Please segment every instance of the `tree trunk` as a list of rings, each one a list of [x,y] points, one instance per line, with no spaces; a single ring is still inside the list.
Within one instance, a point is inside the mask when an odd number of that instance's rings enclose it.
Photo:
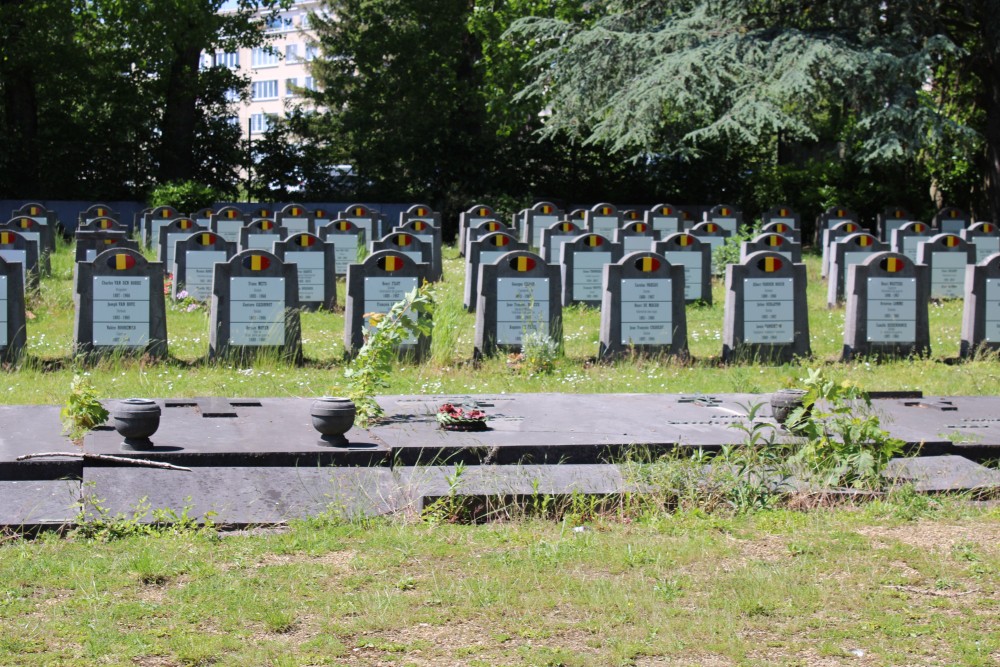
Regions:
[[[25,52],[32,53],[24,41],[33,38],[22,30],[26,22],[21,12],[25,11],[23,0],[0,0],[1,17],[7,21],[0,44],[0,74],[3,110],[2,114],[3,124],[0,128],[0,138],[5,156],[0,162],[0,169],[6,173],[0,175],[0,183],[6,182],[10,191],[9,195],[15,198],[38,198],[46,194],[39,191],[38,166],[38,108],[34,73],[31,60],[17,56]]]
[[[177,48],[177,56],[169,71],[165,96],[165,106],[162,124],[162,138],[159,169],[159,182],[163,182],[192,179],[196,171],[194,160],[194,148],[197,119],[197,102],[200,49],[196,46],[182,45]]]

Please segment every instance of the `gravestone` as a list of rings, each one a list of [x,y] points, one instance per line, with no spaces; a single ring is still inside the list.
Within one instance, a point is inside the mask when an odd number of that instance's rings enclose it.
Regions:
[[[117,230],[106,230],[84,231],[78,230],[75,234],[76,247],[75,252],[75,262],[92,261],[102,252],[113,249],[126,248],[140,251],[138,242],[127,237],[126,232]]]
[[[642,213],[634,209],[626,209],[621,211],[621,215],[622,223],[626,224],[630,222],[641,221],[643,217]]]
[[[85,231],[83,232],[98,231],[120,231],[127,234],[128,230],[127,226],[121,223],[116,219],[108,217],[92,218],[78,225],[76,232]]]
[[[505,223],[497,219],[482,221],[482,222],[476,226],[472,227],[467,230],[463,255],[468,252],[469,243],[491,233],[502,232],[517,236],[517,231]]]
[[[926,355],[930,353],[928,318],[929,284],[928,267],[916,264],[902,253],[886,252],[872,255],[862,263],[849,266],[847,275],[845,327],[843,360],[872,355],[891,357],[915,355]]]
[[[52,238],[53,228],[39,223],[33,218],[26,216],[17,216],[4,223],[0,224],[0,231],[7,230],[17,232],[28,241],[36,244],[38,259],[37,269],[41,275],[51,275],[51,252],[47,249],[55,246]]]
[[[166,272],[160,262],[150,262],[138,251],[125,248],[116,248],[99,253],[92,261],[79,263],[77,267],[74,296],[76,307],[74,338],[76,352],[97,355],[126,353],[144,355],[161,358],[167,356],[167,331],[163,280]]]
[[[240,231],[239,246],[240,251],[247,250],[264,250],[271,251],[274,243],[287,237],[288,233],[286,229],[275,224],[273,220],[264,218],[255,220],[242,227]]]
[[[142,243],[144,247],[155,247],[159,240],[159,229],[174,219],[179,218],[184,216],[174,208],[170,206],[161,206],[151,209],[148,213],[144,213],[140,233]]]
[[[216,264],[228,262],[237,252],[237,244],[232,241],[227,241],[219,234],[208,231],[200,231],[178,240],[175,245],[172,270],[173,274],[172,297],[178,299],[182,293],[198,301],[209,302],[212,296],[214,268]]]
[[[663,256],[649,251],[629,253],[618,262],[604,266],[601,313],[599,357],[608,359],[629,351],[644,354],[668,354],[686,357],[688,352],[683,267],[670,265]]]
[[[466,252],[469,230],[476,227],[488,221],[497,219],[493,208],[483,204],[476,204],[460,214],[459,219],[459,228],[458,243],[459,251],[462,256]]]
[[[305,310],[315,310],[320,309],[333,310],[336,305],[335,245],[331,242],[324,242],[318,236],[304,232],[291,234],[287,239],[275,243],[273,252],[282,262],[291,263],[297,267],[299,307]]]
[[[211,218],[214,213],[213,209],[209,207],[205,207],[193,212],[188,216],[198,224],[206,229],[210,229],[211,225]]]
[[[239,246],[241,230],[244,226],[250,222],[250,218],[239,209],[232,206],[227,206],[220,209],[211,215],[209,230],[220,236],[226,241],[235,243]]]
[[[291,204],[286,206],[276,213],[274,219],[277,225],[286,229],[288,235],[302,233],[315,234],[315,224],[312,214],[302,206],[298,204]]]
[[[162,264],[165,271],[169,272],[173,270],[175,246],[177,242],[199,231],[208,231],[204,228],[199,226],[190,218],[177,218],[172,220],[167,224],[160,227],[158,232],[159,236],[157,244],[157,258]]]
[[[776,233],[781,235],[796,243],[801,243],[801,235],[800,231],[789,223],[779,220],[764,223],[761,228],[761,233]]]
[[[711,208],[705,215],[705,221],[717,224],[727,231],[729,236],[735,235],[739,231],[742,226],[743,218],[742,212],[731,205],[725,204],[720,204]]]
[[[602,235],[593,233],[577,236],[562,245],[561,255],[563,296],[562,303],[564,307],[577,302],[599,308],[602,298],[602,282],[604,265],[620,261],[623,255],[621,244],[612,242]]]
[[[365,239],[372,240],[382,238],[388,230],[383,231],[380,227],[380,219],[378,213],[364,204],[352,204],[336,214],[336,219],[345,219],[351,221],[365,232]]]
[[[856,231],[861,231],[859,218],[854,211],[838,205],[826,209],[817,219],[814,242],[822,242],[824,238],[824,231],[844,222],[853,222],[860,226]]]
[[[391,250],[380,250],[370,255],[361,263],[351,264],[348,268],[346,283],[344,347],[352,355],[357,353],[364,344],[364,332],[367,326],[366,313],[388,313],[393,305],[403,300],[406,295],[424,283],[427,279],[429,264],[417,262],[409,255]],[[401,357],[423,358],[430,349],[430,335],[410,336],[400,343],[398,352]]]
[[[414,204],[405,211],[400,212],[399,219],[399,226],[405,225],[411,221],[422,221],[434,227],[441,228],[441,216],[440,212],[434,211],[426,204]]]
[[[832,227],[823,229],[821,233],[822,244],[821,277],[825,278],[828,276],[830,260],[830,255],[829,255],[831,244],[849,235],[865,231],[856,221],[846,220],[835,223]]]
[[[22,283],[27,291],[39,288],[39,267],[38,242],[27,238],[18,232],[4,229],[0,229],[0,255],[6,262],[19,264],[22,272]]]
[[[929,268],[930,282],[930,298],[936,299],[947,298],[963,298],[965,289],[966,267],[976,265],[976,248],[956,234],[941,233],[918,245],[917,263],[925,265]]]
[[[331,221],[318,227],[318,236],[325,242],[333,242],[335,247],[335,273],[339,276],[346,276],[348,265],[354,263],[362,261],[365,253],[365,231],[349,220],[340,219]]]
[[[622,227],[623,222],[622,215],[614,205],[609,203],[600,203],[585,212],[584,225],[582,226],[591,233],[600,235],[608,239],[613,238],[616,230]]]
[[[650,225],[644,222],[640,222],[632,221],[627,223],[621,228],[615,230],[613,241],[622,245],[623,253],[628,254],[634,252],[651,252],[653,243],[658,240],[659,236]]]
[[[976,223],[960,231],[960,236],[968,242],[974,244],[976,248],[976,264],[980,263],[993,254],[1000,252],[1000,227],[992,223]]]
[[[391,233],[407,233],[414,236],[430,248],[431,255],[429,279],[433,282],[440,281],[443,277],[442,252],[442,242],[441,229],[422,219],[413,219],[393,229]]]
[[[400,233],[392,233],[381,239],[376,240],[369,244],[369,252],[373,253],[387,250],[408,256],[415,262],[428,265],[424,277],[429,281],[431,277],[431,266],[432,256],[430,246],[410,233]]]
[[[465,284],[463,304],[468,312],[474,312],[478,296],[478,287],[479,265],[485,263],[494,263],[502,256],[513,251],[529,251],[526,243],[520,242],[511,234],[504,232],[494,232],[470,243],[465,260]]]
[[[683,209],[678,209],[678,213],[680,214],[682,227],[683,231],[688,231],[696,224],[700,222],[689,210]]]
[[[913,221],[913,217],[907,209],[900,207],[886,207],[877,217],[877,228],[879,236],[882,240],[891,241],[893,232],[908,223]]]
[[[652,251],[662,256],[673,266],[682,266],[684,273],[684,297],[687,304],[701,301],[711,306],[713,299],[711,289],[712,263],[711,256],[711,246],[689,233],[681,232],[670,235],[654,244]]]
[[[46,230],[41,232],[41,244],[38,251],[43,254],[55,251],[55,239],[59,222],[55,212],[37,203],[28,203],[11,212],[11,220],[22,217],[29,217]]]
[[[116,222],[120,222],[120,213],[111,209],[110,207],[104,204],[94,204],[78,214],[77,225],[77,229],[83,228],[86,225],[97,219],[110,219]]]
[[[25,289],[22,266],[19,262],[15,263],[9,262],[0,254],[0,362],[16,362],[26,345],[26,326]]]
[[[919,263],[917,255],[918,244],[931,238],[934,230],[924,222],[914,221],[893,229],[890,244],[891,251],[906,255],[912,262]]]
[[[827,279],[827,308],[835,308],[844,298],[848,266],[863,262],[872,254],[889,251],[888,245],[867,232],[858,232],[847,236],[833,242],[830,249],[830,267]]]
[[[251,361],[260,353],[275,354],[296,363],[301,362],[302,355],[296,267],[290,263],[284,263],[271,252],[258,249],[247,249],[236,254],[228,262],[218,263],[214,268],[210,318],[209,358],[229,358],[241,361]]]
[[[966,269],[963,318],[961,336],[960,355],[966,358],[977,354],[981,351],[997,352],[1000,348],[1000,254],[994,254],[988,258]]]
[[[665,203],[660,203],[645,211],[643,219],[646,224],[650,225],[655,232],[662,238],[669,234],[683,231],[683,215],[681,211],[672,205]]]
[[[562,342],[561,279],[559,266],[547,264],[539,255],[525,251],[516,251],[505,254],[493,263],[480,263],[478,286],[474,355],[476,359],[496,354],[521,352],[526,333],[539,333],[548,336],[561,347]]]
[[[313,209],[313,218],[318,228],[321,222],[325,223],[335,219],[333,212],[322,207]]]
[[[801,220],[800,215],[789,206],[783,204],[770,208],[762,213],[762,222],[765,226],[769,224],[778,223],[782,223],[788,225],[792,228],[797,231],[801,229]]]
[[[566,218],[567,219],[575,224],[582,230],[590,231],[587,228],[587,224],[588,210],[586,209],[581,208],[570,211]]]
[[[691,229],[689,233],[711,248],[710,254],[714,254],[715,249],[724,245],[726,239],[730,237],[730,232],[720,225],[714,222],[707,221],[694,225]],[[718,267],[721,273],[722,267]]]
[[[741,243],[740,262],[745,261],[748,256],[756,252],[764,251],[777,253],[793,263],[801,263],[801,245],[780,234],[774,233],[762,233],[751,240]]]
[[[952,233],[959,234],[970,226],[971,220],[969,216],[963,211],[954,207],[945,207],[938,211],[932,221],[932,226],[943,233]]]
[[[147,215],[149,215],[153,210],[150,206],[139,210],[133,213],[131,232],[139,238],[140,242],[144,244],[144,239],[146,232],[144,224]]]
[[[791,362],[794,358],[811,356],[806,291],[806,269],[804,264],[795,264],[776,253],[764,251],[752,254],[739,264],[728,264],[726,272],[726,292],[722,355],[723,361],[746,360],[757,360],[769,362]]]
[[[261,206],[250,210],[249,216],[251,221],[259,219],[274,219],[276,211],[272,208],[268,206]]]
[[[541,240],[542,230],[556,223],[564,216],[564,212],[550,201],[537,202],[530,208],[522,212],[520,229],[521,233],[520,240],[534,248],[541,248]]]

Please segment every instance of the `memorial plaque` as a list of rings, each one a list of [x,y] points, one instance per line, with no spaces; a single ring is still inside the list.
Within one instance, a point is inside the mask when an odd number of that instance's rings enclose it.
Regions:
[[[600,358],[610,358],[625,352],[648,354],[664,353],[687,356],[686,314],[683,283],[683,267],[670,265],[663,256],[646,251],[626,254],[619,263],[605,265],[601,313]]]
[[[517,241],[513,235],[503,232],[496,232],[471,242],[465,259],[465,284],[463,304],[468,312],[474,312],[478,295],[478,287],[479,265],[483,263],[495,263],[499,258],[508,253],[516,250],[527,251],[528,247],[526,243]]]
[[[214,266],[210,322],[210,358],[230,358],[249,361],[265,350],[298,363],[302,358],[298,295],[298,281],[296,268],[293,264],[283,262],[272,253],[257,249],[248,249],[235,254],[228,262],[218,263]]]
[[[927,304],[929,299],[928,266],[915,264],[902,253],[887,252],[873,254],[862,263],[849,266],[847,284],[847,306],[845,318],[845,342],[843,356],[845,360],[868,355],[902,356],[930,353]]]
[[[425,282],[429,268],[429,264],[415,262],[411,256],[392,250],[380,250],[370,255],[361,263],[351,264],[348,268],[346,284],[344,346],[352,354],[356,354],[364,344],[364,333],[369,325],[365,313],[386,313],[408,293]],[[421,359],[428,353],[430,345],[430,335],[421,335],[416,340],[410,339],[400,345],[398,351],[400,356]]]
[[[643,219],[646,224],[650,225],[659,238],[663,238],[669,234],[683,231],[683,221],[682,212],[672,205],[663,203],[654,206],[645,212]]]
[[[762,214],[762,221],[764,228],[768,225],[780,223],[787,225],[797,232],[801,227],[801,222],[800,215],[789,206],[785,205],[778,205],[766,211]],[[788,234],[778,231],[787,236]],[[793,239],[800,242],[798,238]]]
[[[142,243],[144,247],[154,247],[159,241],[159,229],[174,219],[184,217],[178,210],[170,206],[160,206],[152,209],[143,215],[140,233]]]
[[[492,355],[498,352],[519,352],[527,332],[544,332],[561,346],[561,296],[562,290],[559,266],[546,264],[539,255],[525,251],[512,251],[491,264],[480,263],[479,284],[476,311],[475,358]]]
[[[971,219],[963,210],[952,207],[944,207],[935,216],[932,222],[933,227],[944,233],[951,233],[960,234],[970,226]]]
[[[960,232],[960,236],[968,242],[974,245],[976,250],[976,264],[979,264],[992,255],[996,253],[1000,252],[1000,228],[996,225],[992,223],[976,223],[965,229]]]
[[[413,219],[392,230],[392,233],[407,233],[412,235],[429,247],[431,254],[429,279],[434,282],[440,281],[443,277],[442,250],[442,242],[441,229],[432,225],[427,221],[419,219]]]
[[[41,257],[55,251],[55,241],[56,233],[59,222],[54,211],[47,209],[39,203],[28,203],[12,212],[9,222],[17,220],[22,217],[27,217],[33,220],[39,227],[40,237],[39,256]],[[27,225],[22,224],[16,225],[21,227],[21,231],[30,231]]]
[[[174,262],[175,244],[179,241],[187,238],[198,231],[208,231],[204,228],[199,226],[190,218],[177,218],[158,228],[159,237],[157,244],[157,259],[162,263],[164,270],[169,272],[173,270]]]
[[[334,243],[324,242],[316,235],[305,233],[292,234],[288,239],[274,243],[274,254],[284,262],[296,265],[298,278],[298,298],[300,309],[313,310],[321,308],[331,310],[336,307],[336,274],[334,268],[336,260]]]
[[[0,257],[8,263],[16,263],[20,266],[22,283],[27,290],[37,289],[39,285],[39,260],[38,249],[39,245],[37,241],[27,239],[25,236],[15,231],[1,230],[0,235]]]
[[[789,262],[785,257],[773,252],[763,251],[750,255],[742,263],[727,265],[725,314],[722,357],[724,361],[743,360],[759,360],[771,362],[788,362],[797,357],[807,357],[811,355],[806,297],[806,265]]]
[[[836,223],[831,227],[823,229],[821,233],[822,245],[821,277],[825,278],[828,277],[830,265],[830,249],[833,243],[844,238],[849,235],[866,231],[855,221],[842,221]]]
[[[800,231],[789,223],[779,220],[764,223],[761,228],[761,234],[768,233],[780,234],[795,243],[801,243],[801,236]]]
[[[792,241],[783,235],[775,233],[762,233],[750,241],[741,243],[741,261],[745,261],[748,256],[755,252],[765,251],[777,253],[793,263],[801,263],[801,245]]]
[[[929,266],[930,282],[930,298],[963,298],[965,289],[966,267],[976,265],[976,248],[964,241],[958,234],[937,234],[919,245],[917,263]]]
[[[725,244],[726,239],[730,237],[730,233],[724,228],[714,222],[703,222],[693,226],[689,233],[703,243],[708,245],[711,248],[710,255],[714,255],[714,251]],[[724,267],[713,267],[716,271],[721,273]]]
[[[365,246],[366,238],[363,230],[348,220],[338,219],[319,226],[318,233],[319,237],[326,242],[333,242],[335,246],[335,273],[339,276],[346,276],[347,268],[350,264],[362,261],[365,254]]]
[[[994,254],[987,259],[973,266],[967,267],[960,351],[961,356],[967,358],[983,352],[1000,352],[1000,254]]]
[[[461,213],[459,219],[459,232],[458,245],[460,254],[464,256],[467,249],[468,238],[470,229],[475,228],[488,221],[497,219],[493,208],[482,204],[476,204],[466,211]]]
[[[623,253],[628,254],[634,252],[651,252],[653,244],[660,237],[650,225],[644,222],[629,222],[621,228],[616,230],[613,238],[614,242],[622,244]]]
[[[893,232],[908,223],[913,221],[913,218],[909,211],[901,207],[887,207],[877,218],[877,224],[880,238],[887,241],[892,239]]]
[[[563,244],[561,249],[562,283],[563,290],[562,303],[563,307],[575,303],[580,303],[596,307],[600,306],[602,298],[602,285],[604,265],[620,261],[623,255],[621,244],[613,243],[600,234],[589,233],[579,236]]]
[[[224,241],[235,243],[238,247],[240,243],[240,235],[243,227],[250,222],[250,218],[239,209],[231,206],[227,206],[220,209],[211,215],[209,229],[223,238]]]
[[[830,250],[830,268],[828,278],[827,302],[828,308],[835,308],[844,298],[847,273],[847,268],[851,265],[864,262],[871,254],[889,251],[888,245],[878,239],[867,231],[848,235],[832,243]]]
[[[600,235],[608,239],[613,238],[616,230],[623,226],[623,220],[621,214],[613,204],[607,203],[602,203],[596,205],[586,212],[584,220],[584,227],[591,233]]]
[[[181,293],[186,292],[187,296],[194,299],[207,302],[211,299],[214,282],[214,269],[216,264],[228,262],[237,252],[237,244],[231,241],[227,241],[219,234],[203,231],[188,236],[176,242],[173,269],[172,298],[177,299]]]
[[[665,239],[654,243],[653,252],[663,256],[671,266],[682,266],[684,277],[684,298],[686,303],[703,302],[710,305],[712,301],[711,282],[711,247],[687,232],[668,235]]]
[[[25,290],[21,268],[18,264],[8,263],[0,254],[0,360],[7,362],[13,362],[17,360],[24,349],[26,344],[26,327]]]
[[[399,226],[403,226],[412,221],[422,221],[434,227],[441,228],[441,216],[440,212],[434,211],[426,204],[414,204],[405,211],[401,212],[399,218]]]
[[[564,212],[550,201],[537,202],[530,208],[523,211],[521,222],[521,241],[536,249],[541,247],[542,230],[549,227],[558,222],[564,217]]]
[[[584,233],[583,229],[575,223],[567,220],[563,220],[543,230],[541,243],[540,254],[548,264],[558,264],[561,258],[561,252],[562,244]]]
[[[0,231],[13,231],[35,246],[35,255],[38,259],[29,266],[29,271],[33,270],[44,276],[51,275],[51,253],[46,249],[50,244],[49,236],[53,229],[38,223],[32,218],[24,216],[18,216],[4,223],[0,223]]]
[[[99,253],[92,262],[80,262],[77,267],[75,293],[76,311],[74,339],[77,352],[89,354],[133,353],[162,357],[167,355],[167,335],[163,283],[164,271],[160,262],[148,262],[139,251],[123,248],[116,248]]]
[[[276,213],[274,219],[276,224],[280,227],[284,227],[289,235],[302,233],[315,234],[315,225],[312,213],[299,204],[291,204],[286,206]]]
[[[932,235],[932,230],[929,225],[922,222],[908,222],[892,230],[890,247],[892,251],[906,255],[911,262],[918,263],[917,251],[919,243],[929,240]]]
[[[383,238],[374,241],[370,244],[369,251],[373,253],[386,250],[405,255],[415,262],[427,265],[427,271],[424,276],[428,281],[430,277],[432,256],[430,247],[415,236],[408,233],[392,233]]]
[[[134,240],[128,238],[126,231],[112,230],[85,231],[77,230],[75,234],[75,262],[88,261],[93,261],[98,254],[107,250],[121,248],[127,248],[139,251],[138,243]]]
[[[383,230],[379,228],[379,214],[367,206],[362,204],[352,204],[345,209],[347,210],[339,211],[336,215],[336,219],[345,219],[350,221],[365,232],[365,239],[378,239],[384,236]]]
[[[240,250],[262,250],[271,251],[275,242],[287,238],[288,233],[285,228],[277,225],[272,219],[255,219],[240,229],[239,246]]]
[[[728,236],[732,236],[736,234],[742,226],[742,212],[731,205],[725,204],[719,204],[710,209],[705,215],[705,222],[710,222],[718,225],[726,231]]]

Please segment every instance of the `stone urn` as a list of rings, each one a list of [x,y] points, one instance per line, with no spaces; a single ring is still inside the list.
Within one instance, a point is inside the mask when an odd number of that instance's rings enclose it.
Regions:
[[[773,417],[778,424],[784,426],[791,413],[796,409],[803,406],[805,397],[808,392],[800,389],[782,389],[775,392],[771,395],[770,402]]]
[[[356,406],[350,399],[341,397],[320,397],[312,403],[310,412],[313,426],[321,435],[318,445],[346,447],[348,441],[345,435],[352,427],[356,416]]]
[[[140,398],[130,398],[118,402],[112,413],[114,427],[118,433],[124,437],[122,448],[126,450],[149,450],[154,446],[149,437],[157,431],[160,422],[161,410],[160,406],[153,400]]]

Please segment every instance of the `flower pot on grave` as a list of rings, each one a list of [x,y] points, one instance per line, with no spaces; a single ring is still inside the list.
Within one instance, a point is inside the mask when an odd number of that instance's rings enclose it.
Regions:
[[[799,389],[782,389],[771,394],[770,403],[773,417],[777,423],[784,426],[789,417],[794,410],[803,406],[807,391]]]
[[[114,427],[118,433],[124,437],[123,449],[130,450],[148,450],[154,446],[149,437],[157,431],[160,422],[161,410],[156,402],[148,399],[136,398],[130,398],[118,402],[112,413]]]
[[[318,444],[325,446],[346,446],[348,441],[345,435],[352,427],[356,416],[356,406],[350,399],[341,397],[321,397],[312,402],[311,409],[312,425],[322,435]]]

